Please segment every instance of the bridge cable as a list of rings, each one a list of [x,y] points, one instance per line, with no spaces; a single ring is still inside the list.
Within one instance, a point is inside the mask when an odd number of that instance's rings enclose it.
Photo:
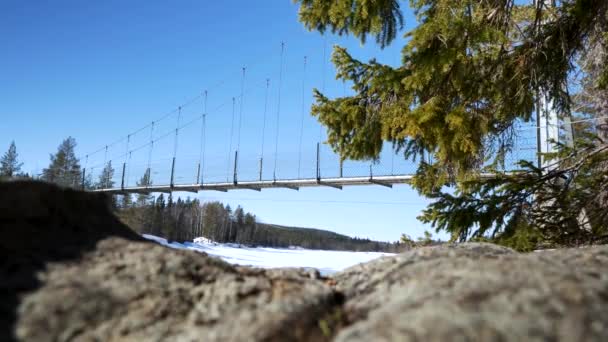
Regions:
[[[104,150],[106,146],[111,147],[122,142],[126,139],[126,136],[123,136],[118,139],[92,152],[88,153],[89,156],[92,156]],[[203,96],[202,94],[198,94],[181,104],[181,107],[186,107],[190,105],[195,102]],[[167,112],[157,119],[153,121],[157,123],[164,120],[177,112],[177,108]],[[208,88],[212,90],[217,89],[223,86],[227,81],[228,77],[227,77],[216,82]],[[136,135],[150,126],[150,123],[131,132],[130,135]],[[250,67],[260,65],[263,60],[257,60],[249,64]]]
[[[298,180],[300,177],[301,167],[302,151],[303,133],[305,113],[305,108],[306,74],[307,56],[304,56],[303,68],[302,85],[302,92],[301,115],[300,130],[299,143],[298,166],[297,172]]]
[[[151,145],[153,141],[155,143],[168,137],[174,135],[175,131],[175,128],[173,128],[158,136],[152,140],[130,150],[129,152],[135,152],[140,150],[148,146],[152,146]],[[184,128],[188,127],[201,119],[202,112],[200,115],[198,115],[193,119],[179,126],[179,130],[183,130]],[[213,109],[212,112],[217,112],[222,108],[228,105],[229,101],[225,101]],[[113,157],[111,160],[115,160],[120,159],[125,157],[125,153],[121,154]],[[95,168],[103,166],[100,164],[95,166]]]
[[[278,146],[280,115],[281,93],[281,89],[282,81],[284,52],[285,44],[284,42],[281,43],[280,66],[279,77],[278,90],[277,109],[276,122],[275,145],[274,158],[273,179],[276,180],[277,161],[278,153]]]
[[[228,153],[227,171],[226,176],[227,174],[227,181],[229,181],[230,169],[231,162],[232,158],[232,146],[234,131],[234,127],[235,107],[235,99],[233,96],[232,101],[232,116],[230,134],[230,141]]]

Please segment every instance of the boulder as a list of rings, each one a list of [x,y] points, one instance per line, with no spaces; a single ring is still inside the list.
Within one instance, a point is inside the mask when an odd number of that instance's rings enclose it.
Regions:
[[[220,260],[194,252],[169,249],[159,245],[138,243],[118,238],[109,238],[98,243],[95,251],[85,254],[78,262],[49,264],[46,271],[40,275],[41,287],[24,297],[19,307],[16,335],[22,341],[46,341],[50,340],[149,341],[159,340],[176,341],[260,341],[315,340],[322,337],[316,320],[337,303],[334,291],[320,280],[318,274],[297,270],[269,270],[240,267],[236,268]]]
[[[489,244],[468,243],[464,244],[420,248],[392,257],[387,257],[350,268],[335,276],[337,290],[343,291],[347,299],[342,309],[347,326],[337,334],[335,341],[486,341],[608,341],[608,246],[567,249],[520,254],[506,248]]]

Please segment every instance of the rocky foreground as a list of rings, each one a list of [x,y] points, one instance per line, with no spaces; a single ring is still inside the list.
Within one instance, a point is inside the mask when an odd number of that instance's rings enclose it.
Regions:
[[[112,217],[105,197],[61,189],[38,183],[4,183],[0,188],[0,340],[46,341],[85,340],[118,341],[164,340],[196,341],[393,341],[498,340],[608,341],[608,246],[519,254],[509,249],[487,244],[465,244],[423,248],[353,267],[330,278],[321,277],[317,272],[294,269],[265,270],[234,266],[199,253],[169,249],[142,239]]]

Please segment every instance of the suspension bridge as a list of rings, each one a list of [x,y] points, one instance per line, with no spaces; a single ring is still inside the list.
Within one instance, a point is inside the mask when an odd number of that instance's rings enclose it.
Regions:
[[[377,161],[342,161],[325,142],[324,130],[310,115],[308,110],[314,82],[306,78],[311,55],[294,57],[290,66],[286,64],[285,44],[281,42],[275,70],[252,72],[253,67],[242,67],[232,80],[236,85],[231,96],[219,100],[214,107],[209,105],[214,88],[205,90],[161,116],[83,156],[82,186],[88,190],[116,194],[170,192],[226,191],[239,189],[259,191],[271,188],[299,189],[306,187],[328,187],[341,189],[345,186],[372,185],[389,187],[410,182],[416,169],[416,164],[405,159],[386,143]],[[534,161],[539,147],[539,134],[544,139],[555,134],[545,130],[539,130],[537,123],[521,125],[511,153],[507,158],[505,172],[515,168],[516,162],[522,159]],[[317,86],[323,93],[326,86],[325,75],[328,56],[325,45],[322,50],[322,78]],[[262,74],[275,74],[274,80],[269,77],[258,77]],[[291,106],[281,101],[291,96]]]

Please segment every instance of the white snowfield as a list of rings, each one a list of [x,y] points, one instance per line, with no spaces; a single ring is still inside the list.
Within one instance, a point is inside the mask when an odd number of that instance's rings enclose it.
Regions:
[[[174,242],[168,243],[166,239],[143,233],[143,237],[169,247],[179,249],[187,249],[206,253],[212,256],[218,257],[232,264],[267,268],[288,267],[298,267],[315,268],[319,270],[321,274],[327,275],[337,272],[354,265],[372,260],[382,256],[392,255],[391,253],[369,252],[336,251],[316,250],[304,249],[300,247],[293,247],[285,249],[262,247],[248,247],[236,244],[220,244],[204,238],[198,238],[191,242],[178,243]]]

